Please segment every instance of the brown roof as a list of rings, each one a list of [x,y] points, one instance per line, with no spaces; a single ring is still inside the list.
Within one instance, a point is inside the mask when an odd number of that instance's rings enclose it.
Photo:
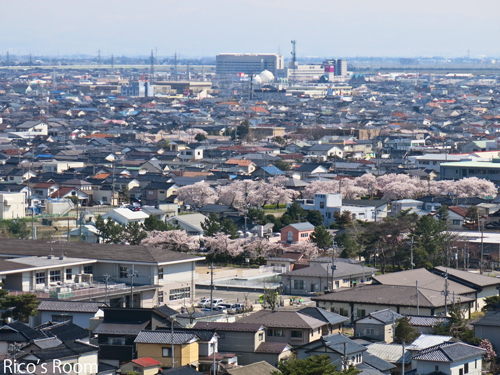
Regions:
[[[264,361],[253,363],[248,365],[242,366],[232,369],[227,369],[227,372],[231,375],[270,375],[274,373],[281,373],[280,371],[268,363]]]
[[[224,163],[227,164],[242,166],[249,166],[254,163],[253,162],[249,160],[243,159],[229,159]]]
[[[264,342],[259,345],[255,351],[257,353],[272,353],[277,354],[281,353],[286,350],[288,345],[287,343],[273,342]]]
[[[439,266],[434,268],[434,270],[438,270],[440,274],[448,272],[449,278],[458,282],[464,282],[467,284],[472,284],[475,286],[484,287],[482,286],[496,285],[500,284],[500,278],[492,277],[483,275],[461,270],[460,270]]]
[[[465,217],[467,216],[467,212],[464,208],[457,206],[451,206],[447,208],[449,209],[449,210],[463,217]]]
[[[238,323],[256,323],[261,324],[269,328],[297,328],[312,329],[324,326],[326,323],[319,320],[295,311],[279,311],[261,310],[238,320]]]

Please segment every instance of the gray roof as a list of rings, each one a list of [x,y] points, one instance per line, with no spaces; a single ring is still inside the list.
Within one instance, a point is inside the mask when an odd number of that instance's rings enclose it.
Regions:
[[[184,366],[170,369],[164,370],[160,373],[162,374],[175,375],[194,375],[201,374],[203,373],[199,372],[192,367],[188,365]]]
[[[311,223],[307,222],[302,222],[304,223],[298,223],[290,224],[288,225],[299,231],[304,231],[313,230],[316,228]]]
[[[38,308],[39,311],[59,311],[68,312],[91,313],[95,313],[102,307],[107,305],[102,302],[91,302],[69,301],[46,300],[41,302]]]
[[[191,332],[174,332],[173,334],[168,330],[158,330],[156,331],[143,331],[139,332],[138,337],[133,341],[136,343],[161,344],[175,344],[173,345],[183,344],[187,343],[193,340],[198,340],[195,334]]]
[[[471,272],[439,266],[433,269],[433,271],[441,275],[447,271],[451,280],[455,280],[459,283],[463,283],[472,287],[481,287],[500,284],[500,278],[491,277]]]
[[[406,315],[409,319],[412,326],[420,326],[431,327],[437,324],[446,323],[450,320],[448,318],[440,317],[420,316],[416,316]]]
[[[39,256],[58,255],[64,252],[68,257],[115,261],[128,261],[142,263],[163,263],[194,260],[204,258],[187,254],[165,250],[160,248],[150,247],[139,245],[135,246],[111,244],[98,244],[82,242],[74,242],[70,247],[64,242],[60,243],[50,242],[39,240],[22,240],[3,238],[0,251],[0,255],[4,255],[16,257],[31,256]]]
[[[255,351],[257,353],[267,353],[280,354],[285,351],[291,349],[289,345],[287,343],[273,342],[262,342],[257,348]]]
[[[257,323],[269,328],[297,328],[312,329],[324,326],[326,323],[322,321],[296,311],[279,311],[261,310],[238,320],[238,323]]]
[[[428,361],[445,362],[451,363],[469,358],[478,357],[482,356],[487,350],[460,342],[456,343],[446,343],[420,351],[418,355],[412,358],[416,360]]]
[[[360,265],[356,264],[352,264],[344,262],[335,262],[336,268],[334,272],[334,278],[338,278],[347,277],[353,275],[360,275],[371,276],[372,272],[375,272],[377,269],[369,267],[364,267]],[[309,267],[303,268],[285,273],[282,275],[289,276],[319,277],[332,277],[331,267],[331,263],[323,263],[321,264],[316,264]]]
[[[144,322],[126,323],[110,323],[102,322],[94,331],[94,333],[99,334],[121,334],[136,335],[144,329],[149,323],[149,321]]]
[[[383,372],[386,371],[390,370],[396,367],[396,366],[376,356],[369,353],[364,353],[363,356],[363,363],[366,363],[371,366]]]
[[[480,319],[472,324],[474,325],[483,326],[487,326],[500,327],[500,311],[490,311],[486,312],[485,316]]]
[[[445,283],[445,279],[423,268],[418,268],[420,269],[409,270],[373,276],[373,280],[380,284],[389,285],[416,286],[416,280],[419,284],[419,290],[429,290],[441,292],[444,288]],[[459,295],[473,293],[476,291],[471,288],[451,280],[448,280],[448,287],[450,294],[455,293]]]
[[[310,298],[315,301],[325,301],[348,302],[362,303],[389,306],[417,306],[416,299],[416,288],[411,286],[385,285],[367,285],[345,290],[341,290],[321,296]],[[445,306],[444,296],[438,291],[429,291],[419,287],[419,306],[432,308]],[[475,299],[463,296],[459,296],[458,301],[462,303],[475,301]]]
[[[281,372],[268,363],[264,361],[258,362],[243,366],[232,369],[227,369],[227,372],[231,375],[270,375],[274,372],[280,373]]]
[[[315,307],[305,307],[305,308],[298,310],[298,312],[307,315],[324,322],[335,325],[345,322],[349,320],[348,318],[332,312],[330,312],[321,308]]]
[[[263,325],[259,323],[243,323],[237,322],[233,323],[225,322],[196,322],[193,328],[196,329],[213,329],[217,331],[231,331],[252,332],[256,332],[262,329]]]
[[[392,323],[397,320],[403,317],[404,316],[395,312],[390,309],[384,309],[382,310],[376,311],[369,314],[372,317],[384,323]]]
[[[367,350],[365,347],[359,344],[347,337],[341,334],[332,334],[323,336],[319,339],[309,343],[302,346],[306,352],[316,351],[320,348],[325,346],[334,351],[342,355],[345,353],[349,355],[350,354],[362,352]]]

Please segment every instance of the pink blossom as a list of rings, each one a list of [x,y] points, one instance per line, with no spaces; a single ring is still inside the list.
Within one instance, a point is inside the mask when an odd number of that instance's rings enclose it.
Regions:
[[[186,205],[190,205],[195,208],[199,208],[207,204],[213,204],[217,199],[217,195],[214,189],[212,189],[205,181],[201,181],[194,184],[181,187],[178,191],[178,199]]]
[[[148,236],[141,243],[142,245],[149,246],[159,247],[163,248],[167,250],[183,252],[188,252],[193,251],[199,248],[199,242],[198,237],[194,236],[190,236],[183,230],[172,230],[168,231],[151,231]]]
[[[217,254],[225,254],[235,258],[239,254],[243,253],[243,249],[242,245],[244,240],[239,238],[235,239],[231,239],[230,236],[223,233],[218,233],[213,236],[204,238],[205,243],[205,247],[209,250],[210,253]]]

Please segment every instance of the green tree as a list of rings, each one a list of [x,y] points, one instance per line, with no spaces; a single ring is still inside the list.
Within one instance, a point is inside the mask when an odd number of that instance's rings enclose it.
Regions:
[[[0,308],[7,311],[2,314],[4,318],[5,317],[10,316],[14,319],[24,322],[28,322],[30,316],[36,316],[38,312],[37,309],[40,302],[34,294],[29,293],[15,296],[9,295],[7,291],[2,290]]]
[[[129,222],[123,231],[123,240],[131,245],[139,245],[142,240],[147,237],[147,233],[144,229],[143,225],[137,222]]]
[[[229,219],[230,218],[226,218],[221,221],[220,230],[226,234],[229,235],[231,239],[235,239],[239,237],[238,233],[237,232],[237,227],[233,220]]]
[[[354,215],[349,211],[347,210],[340,213],[340,211],[335,211],[333,216],[335,220],[331,225],[331,229],[344,229],[348,227],[353,224],[354,219]]]
[[[215,213],[210,213],[208,218],[202,223],[201,222],[201,226],[204,232],[204,236],[213,236],[217,233],[221,231],[221,225],[220,221],[218,217]]]
[[[72,202],[75,206],[76,205],[79,203],[79,199],[77,195],[72,195],[68,197]]]
[[[478,216],[479,214],[477,206],[471,206],[467,209],[466,214],[466,218],[468,222],[476,224],[478,220]]]
[[[6,227],[7,235],[14,238],[21,239],[28,239],[30,236],[31,232],[26,223],[27,222],[17,219],[13,219],[15,220],[8,220],[6,223]]]
[[[248,219],[250,219],[252,223],[260,224],[262,225],[266,223],[265,211],[260,208],[249,208],[247,214]]]
[[[311,234],[310,237],[310,241],[315,243],[319,249],[326,249],[332,246],[333,242],[333,237],[324,226],[317,226]]]
[[[95,226],[98,231],[98,236],[102,239],[104,243],[112,243],[116,244],[121,242],[122,238],[122,234],[125,227],[111,219],[105,221],[103,217],[99,215],[96,220]]]
[[[438,263],[438,258],[441,258],[441,252],[443,247],[446,242],[447,236],[443,231],[442,223],[429,216],[421,216],[416,222],[415,226],[411,231],[410,235],[414,241],[414,263],[417,268],[431,268],[434,264]]]
[[[264,306],[269,306],[269,308],[273,311],[277,309],[279,305],[279,294],[277,290],[272,288],[265,288],[264,290],[264,294],[262,295],[262,299],[264,303]]]
[[[442,229],[443,230],[447,229],[448,224],[447,222],[449,218],[449,215],[448,206],[444,205],[441,205],[438,210],[436,214],[439,223]]]
[[[198,133],[195,137],[195,139],[197,142],[201,142],[207,139],[207,136],[206,135],[202,133]]]
[[[323,224],[323,217],[319,210],[310,210],[308,212],[307,210],[306,220],[310,223],[316,227],[317,226],[319,226]]]
[[[169,222],[164,222],[153,215],[150,215],[149,217],[145,219],[144,224],[144,229],[147,231],[151,231],[155,230],[162,231],[177,230],[181,229],[179,225],[174,225]]]
[[[418,330],[413,327],[410,323],[410,319],[408,317],[404,317],[397,320],[395,327],[395,335],[394,340],[398,343],[403,343],[403,342],[407,344],[413,342],[420,334]]]
[[[360,371],[353,367],[350,368],[341,372],[337,371],[337,365],[332,363],[331,358],[326,354],[320,355],[310,356],[304,359],[299,359],[295,358],[280,362],[278,366],[279,371],[274,371],[272,375],[341,375],[357,375]]]
[[[494,296],[486,297],[484,301],[485,301],[485,305],[483,306],[482,311],[486,312],[487,311],[495,310],[500,309],[500,296],[496,295]]]
[[[449,315],[448,322],[443,322],[432,327],[432,334],[437,335],[449,335],[460,340],[472,345],[478,345],[481,340],[474,335],[474,330],[468,327],[468,323],[465,317],[466,311],[461,309],[461,306],[457,304],[453,304],[449,306],[448,311]]]
[[[248,120],[245,120],[241,122],[237,129],[237,134],[238,138],[242,139],[246,137],[249,133],[250,129],[250,124]]]
[[[301,222],[305,220],[307,213],[297,202],[293,202],[292,204],[288,206],[287,211],[283,214],[290,216],[290,217],[293,221],[293,223]]]
[[[359,245],[353,237],[349,232],[343,232],[335,235],[335,240],[338,246],[343,249],[340,255],[341,258],[353,258],[357,256],[359,252]]]
[[[276,168],[277,168],[283,171],[287,171],[291,169],[291,164],[284,161],[280,159],[277,159],[274,164]]]
[[[271,138],[271,142],[274,142],[279,144],[280,145],[286,145],[286,141],[283,137],[279,136],[274,136],[276,137]]]

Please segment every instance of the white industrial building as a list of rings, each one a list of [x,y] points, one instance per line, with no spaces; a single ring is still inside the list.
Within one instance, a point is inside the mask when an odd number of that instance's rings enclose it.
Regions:
[[[277,71],[285,68],[284,59],[282,55],[274,53],[266,53],[256,54],[248,53],[244,54],[230,53],[223,53],[216,56],[216,75],[222,75],[227,74],[234,75],[238,73],[253,74],[257,74],[265,70],[267,70],[276,75]]]

